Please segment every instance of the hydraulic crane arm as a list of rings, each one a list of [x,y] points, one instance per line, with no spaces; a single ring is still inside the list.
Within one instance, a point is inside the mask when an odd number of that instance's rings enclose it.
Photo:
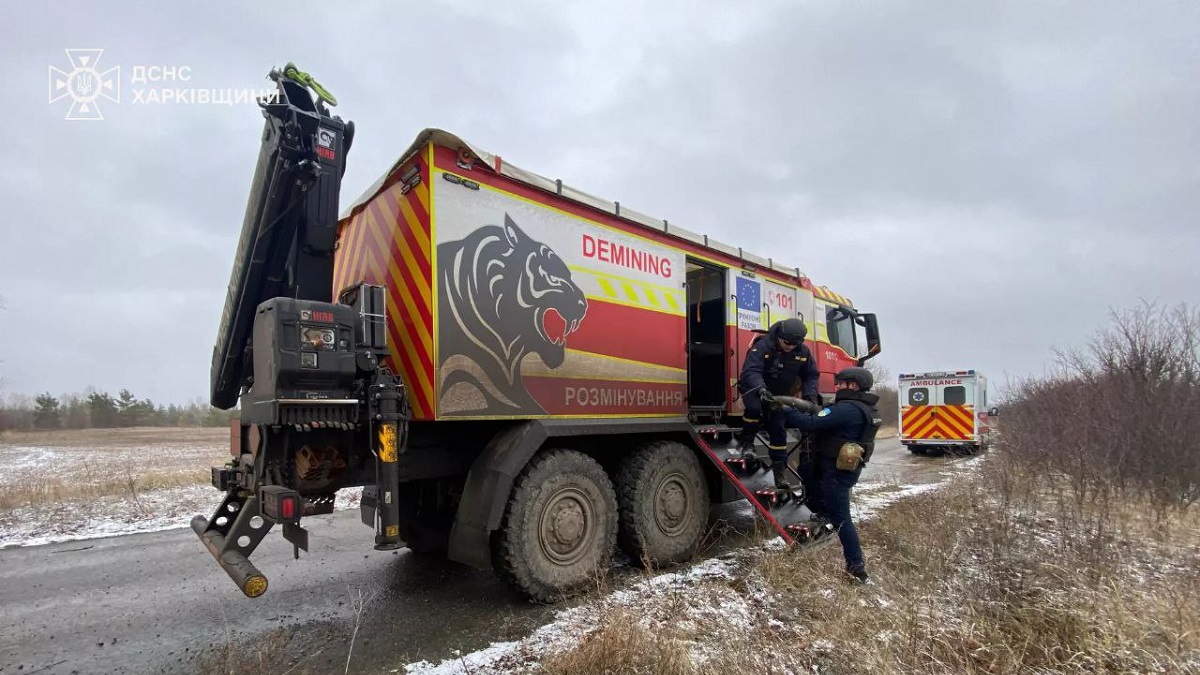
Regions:
[[[236,405],[240,391],[253,377],[253,359],[249,357],[249,342],[258,304],[275,297],[331,302],[333,293],[333,254],[335,245],[340,184],[354,131],[353,123],[332,115],[325,104],[334,98],[310,77],[289,63],[283,70],[273,70],[269,77],[277,84],[277,98],[259,100],[266,120],[258,159],[214,351],[211,372],[211,404],[224,410]],[[315,102],[309,88],[318,93]]]

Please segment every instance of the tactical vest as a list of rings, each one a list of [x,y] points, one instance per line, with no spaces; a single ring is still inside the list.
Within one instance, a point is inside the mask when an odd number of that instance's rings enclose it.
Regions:
[[[837,403],[851,403],[863,415],[864,425],[861,438],[850,438],[842,434],[831,432],[819,435],[815,443],[815,451],[826,457],[836,458],[842,445],[848,442],[857,442],[864,448],[863,459],[864,464],[869,460],[873,453],[875,436],[882,421],[876,408],[861,401],[850,399],[845,399]]]
[[[764,383],[772,394],[789,396],[796,395],[795,386],[800,379],[801,370],[807,360],[811,358],[811,353],[802,345],[790,352],[773,349],[769,346],[765,347],[763,374]],[[770,344],[770,340],[762,337],[761,342]]]

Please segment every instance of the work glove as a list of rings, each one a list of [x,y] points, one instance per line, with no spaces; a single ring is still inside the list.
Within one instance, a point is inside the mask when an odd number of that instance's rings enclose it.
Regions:
[[[771,393],[768,389],[764,388],[759,392],[760,401],[764,407],[771,408],[777,408],[781,404],[777,404],[775,395]]]

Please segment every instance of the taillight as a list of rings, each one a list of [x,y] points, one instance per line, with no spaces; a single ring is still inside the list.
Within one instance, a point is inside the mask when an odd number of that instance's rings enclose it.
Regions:
[[[280,514],[284,520],[290,520],[294,518],[296,513],[296,497],[292,496],[282,497],[280,501]]]
[[[271,485],[273,486],[262,486],[259,491],[261,512],[264,517],[275,522],[298,522],[301,514],[300,502],[301,498],[297,492],[281,486]]]

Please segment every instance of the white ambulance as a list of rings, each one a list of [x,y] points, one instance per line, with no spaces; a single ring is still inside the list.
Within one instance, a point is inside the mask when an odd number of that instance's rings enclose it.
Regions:
[[[988,423],[987,378],[971,369],[967,370],[930,372],[915,374],[900,374],[899,379],[900,420],[899,425],[901,441],[913,454],[940,454],[948,450],[973,454],[986,448],[990,436]]]

